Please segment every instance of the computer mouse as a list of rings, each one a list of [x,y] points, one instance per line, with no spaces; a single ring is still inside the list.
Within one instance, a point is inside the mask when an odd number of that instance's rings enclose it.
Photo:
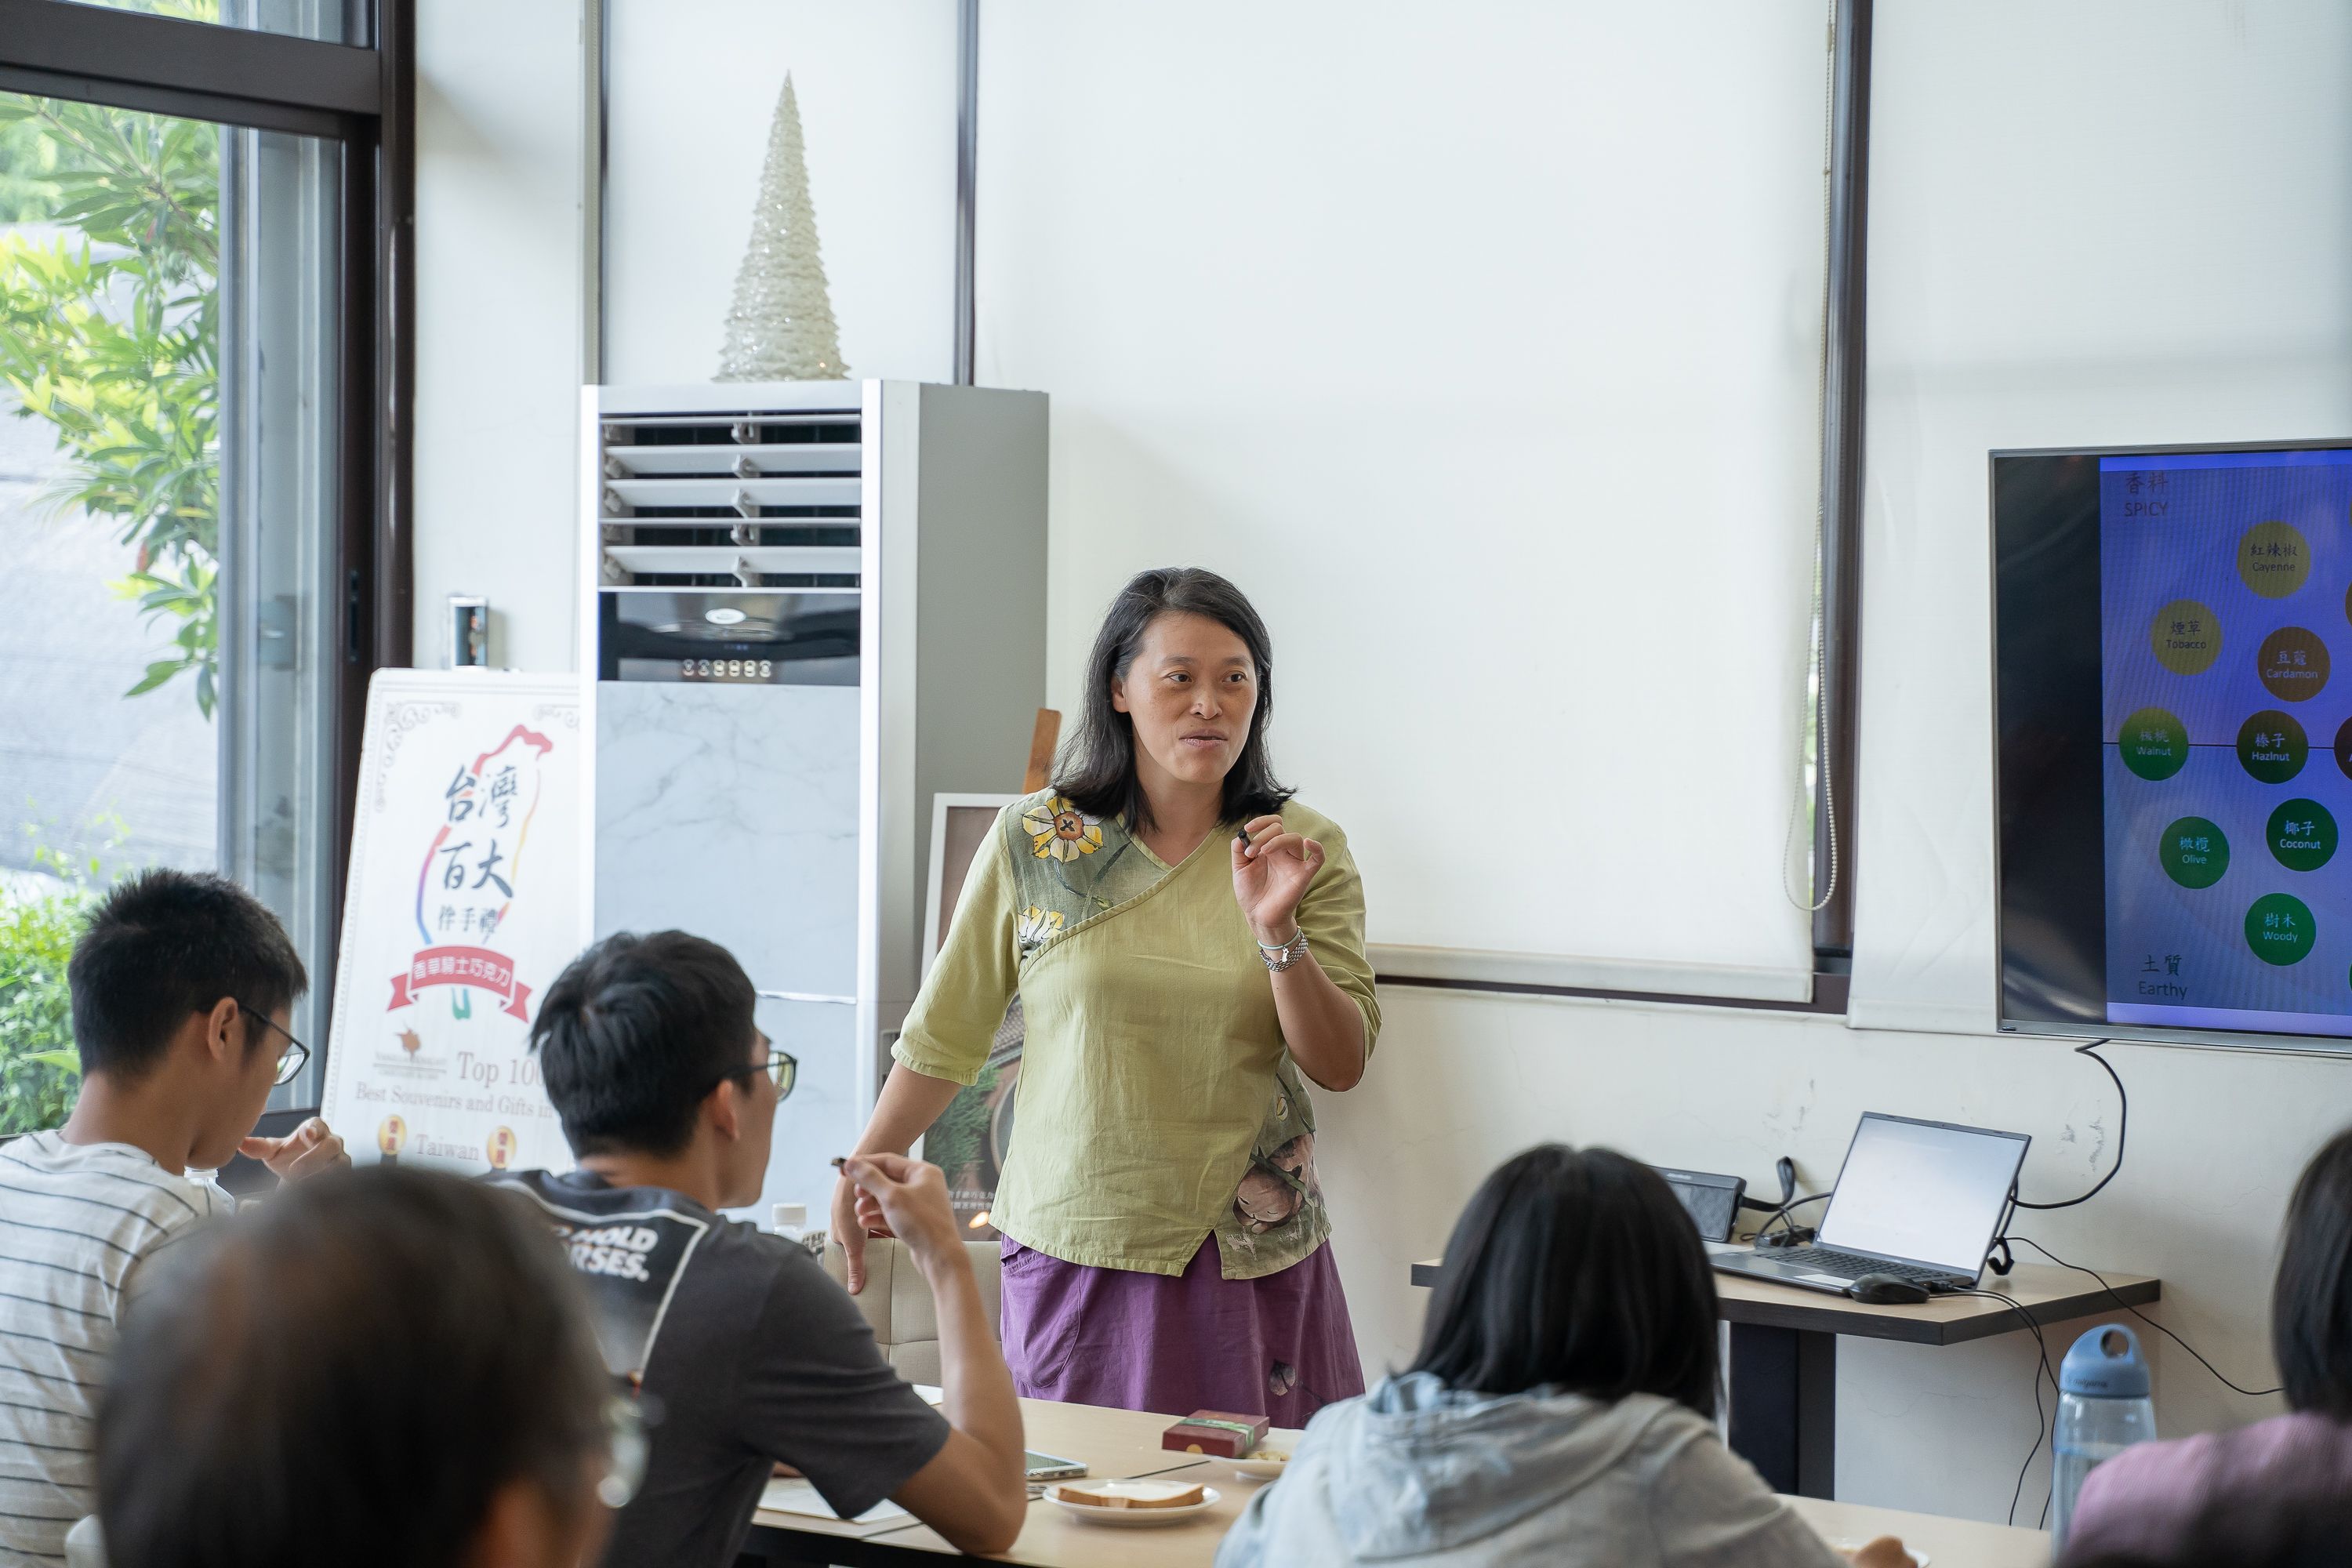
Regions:
[[[1843,1293],[1863,1304],[1876,1305],[1918,1304],[1928,1300],[1929,1293],[1924,1286],[1895,1275],[1884,1273],[1869,1273],[1855,1279]]]

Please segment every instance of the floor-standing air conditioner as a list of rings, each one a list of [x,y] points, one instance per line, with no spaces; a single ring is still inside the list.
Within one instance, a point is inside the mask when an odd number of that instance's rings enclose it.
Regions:
[[[818,1226],[835,1175],[828,1164],[861,1130],[917,981],[932,795],[944,792],[1012,793],[1019,787],[1045,678],[1047,398],[1035,393],[874,380],[584,390],[583,668],[593,673],[593,761],[589,875],[596,934],[678,927],[730,948],[761,992],[760,1026],[800,1061],[797,1088],[779,1113],[761,1222],[772,1202],[805,1203]]]

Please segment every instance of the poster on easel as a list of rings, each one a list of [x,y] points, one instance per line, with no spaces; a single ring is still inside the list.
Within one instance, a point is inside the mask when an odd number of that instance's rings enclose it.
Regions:
[[[356,1162],[417,1162],[470,1173],[511,1168],[570,1169],[572,1157],[528,1045],[540,997],[589,938],[590,904],[583,883],[585,766],[580,681],[572,677],[474,670],[378,670],[370,685],[320,1115],[343,1134]]]

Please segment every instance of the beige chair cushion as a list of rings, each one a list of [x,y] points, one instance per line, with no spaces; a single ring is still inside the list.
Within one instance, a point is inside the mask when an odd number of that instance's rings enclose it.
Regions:
[[[856,1300],[890,1364],[909,1383],[937,1384],[942,1383],[936,1306],[931,1292],[910,1252],[896,1238],[868,1238],[866,1247],[866,1285]],[[1000,1248],[995,1241],[964,1243],[979,1287],[992,1336],[1000,1336]],[[823,1260],[826,1272],[838,1282],[845,1279],[845,1258],[839,1245],[828,1241]]]

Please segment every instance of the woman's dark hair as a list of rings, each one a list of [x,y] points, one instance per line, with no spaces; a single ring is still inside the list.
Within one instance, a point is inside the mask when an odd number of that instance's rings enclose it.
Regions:
[[[549,987],[531,1030],[531,1043],[541,1060],[544,1087],[575,1156],[604,1152],[675,1153],[690,1141],[698,1107],[724,1078],[745,1068],[755,1034],[756,989],[725,947],[681,931],[616,934],[584,950]]]
[[[1488,1176],[1459,1217],[1445,1249],[1444,1275],[1428,1309],[1422,1348],[1412,1371],[1432,1373],[1450,1388],[1501,1395],[1549,1386],[1612,1402],[1636,1392],[1666,1396],[1711,1419],[1719,1401],[1716,1290],[1697,1229],[1661,1175],[1613,1151],[1547,1144],[1515,1156]]]
[[[1112,707],[1111,687],[1130,667],[1151,624],[1164,614],[1190,614],[1213,620],[1241,638],[1254,665],[1258,696],[1244,743],[1223,783],[1225,820],[1244,820],[1276,812],[1294,793],[1276,780],[1264,736],[1273,710],[1275,689],[1270,640],[1263,622],[1244,595],[1225,578],[1200,568],[1159,568],[1136,574],[1115,598],[1097,635],[1087,665],[1085,701],[1078,728],[1057,765],[1054,788],[1088,816],[1121,820],[1132,828],[1149,828],[1152,818],[1136,771],[1134,731],[1130,717]]]
[[[2323,1413],[2340,1422],[2352,1421],[2352,1130],[2336,1135],[2305,1166],[2288,1206],[2283,1249],[2273,1287],[2272,1308],[2272,1346],[2289,1405],[2294,1410]]]
[[[377,1167],[328,1173],[271,1198],[257,1214],[203,1227],[144,1266],[160,1271],[131,1300],[97,1422],[98,1494],[107,1556],[116,1568],[274,1568],[316,1563],[376,1568],[463,1563],[499,1490],[520,1479],[539,1485],[559,1510],[580,1505],[609,1446],[604,1411],[614,1393],[578,1282],[544,1221],[519,1195],[415,1167]]]
[[[119,883],[94,909],[68,963],[73,1029],[83,1073],[137,1079],[161,1061],[174,1035],[192,1014],[208,1013],[225,998],[268,1017],[298,998],[308,985],[304,966],[277,917],[244,889],[216,875],[161,868],[145,871]],[[258,1022],[247,1023],[247,1057],[269,1037]]]

